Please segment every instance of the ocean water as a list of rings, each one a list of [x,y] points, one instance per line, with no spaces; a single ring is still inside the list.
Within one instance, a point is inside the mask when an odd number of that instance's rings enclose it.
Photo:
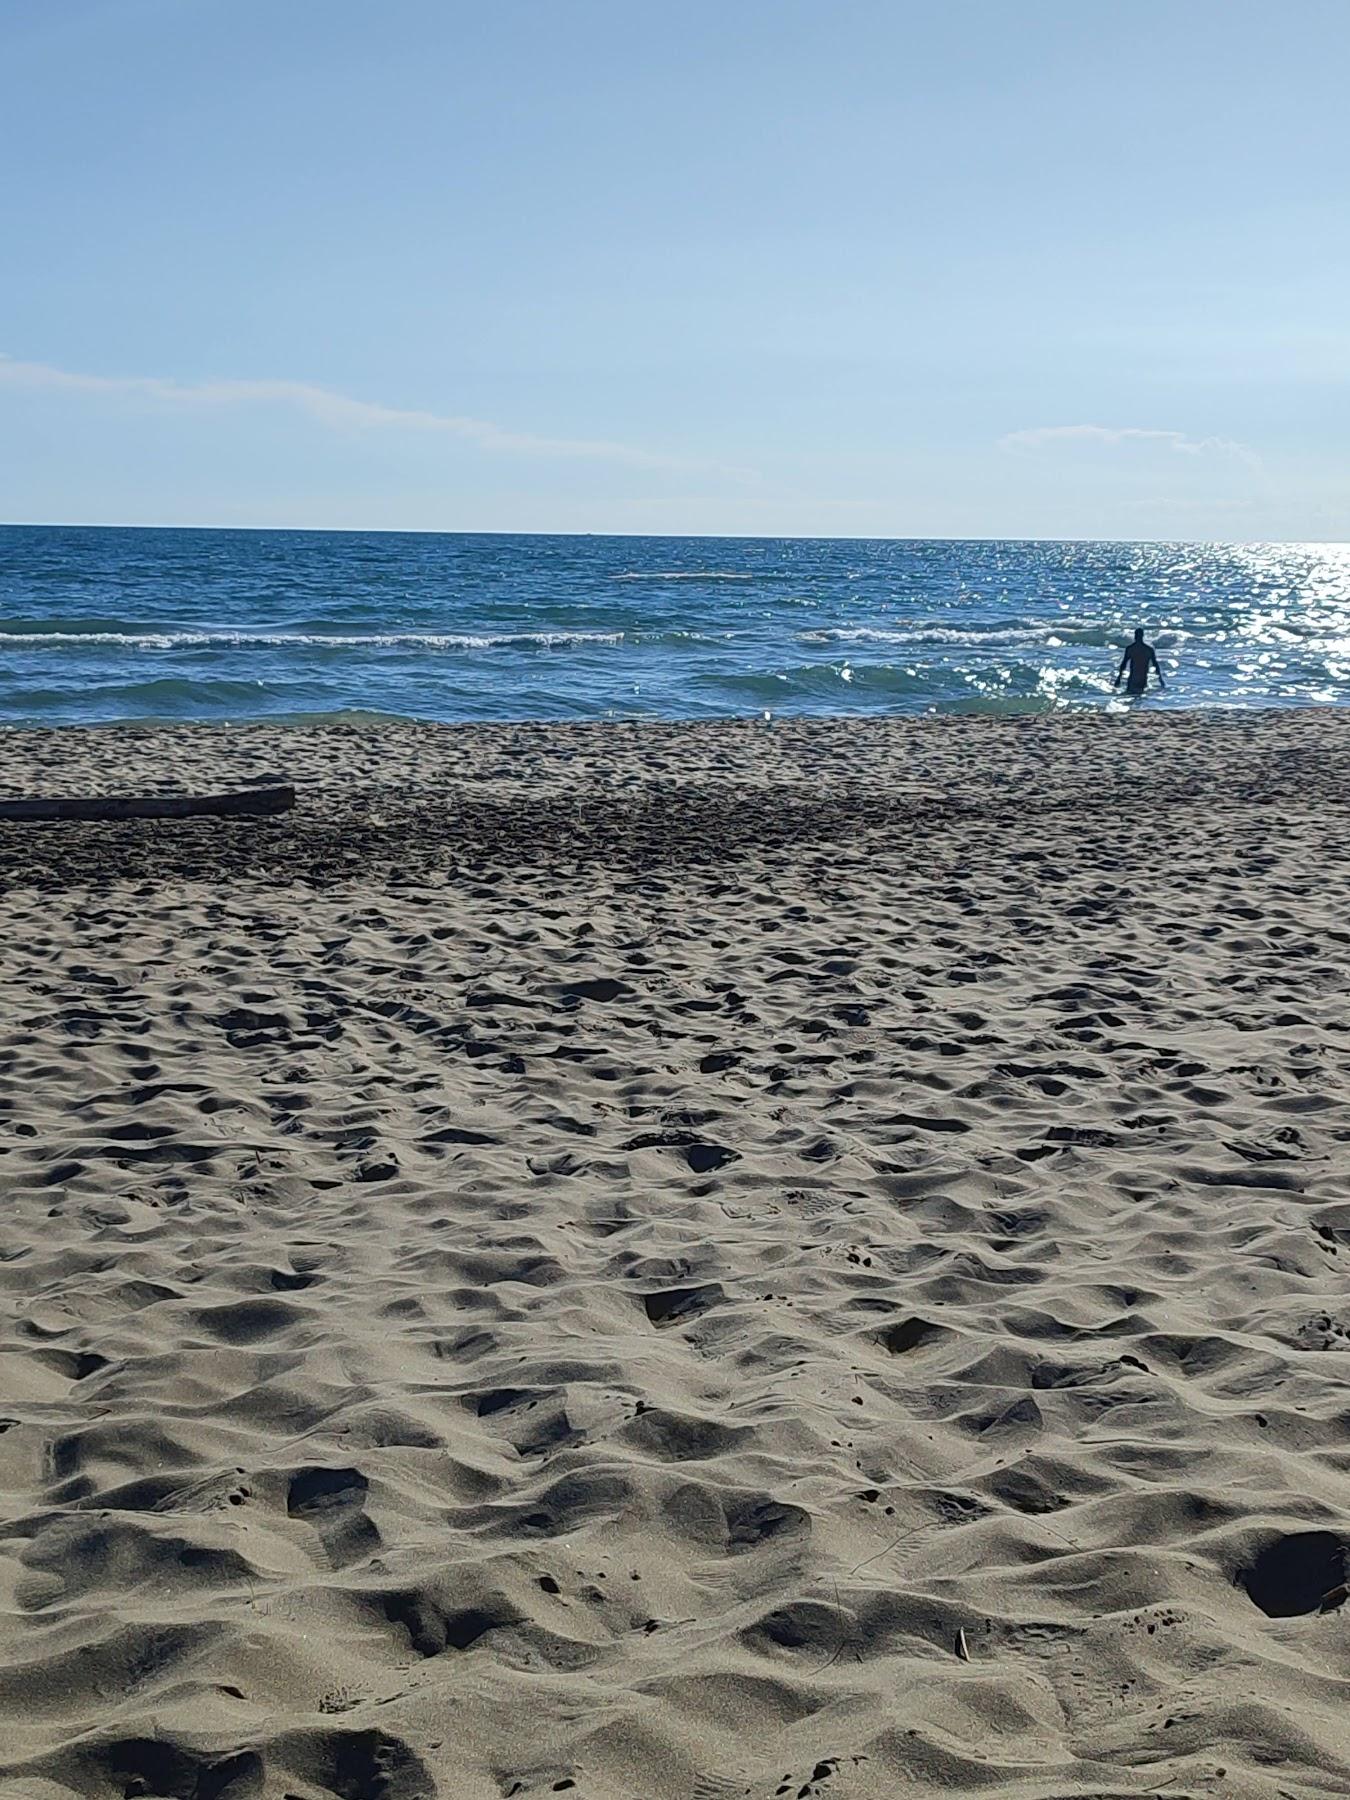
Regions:
[[[446,720],[948,712],[1010,713],[1125,704],[1110,688],[1121,648],[1138,622],[1158,647],[1170,688],[1147,705],[1247,707],[1350,703],[1350,545],[1221,545],[577,537],[0,527],[0,723],[172,719],[238,720],[363,713]]]

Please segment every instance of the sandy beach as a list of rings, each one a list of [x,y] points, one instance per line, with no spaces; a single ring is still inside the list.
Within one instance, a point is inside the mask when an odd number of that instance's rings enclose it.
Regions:
[[[1141,713],[1027,719],[468,727],[373,725],[17,731],[0,735],[0,792],[204,791],[281,774],[300,789],[295,813],[261,820],[0,827],[0,1795],[309,1800],[857,1800],[994,1791],[1021,1800],[1142,1794],[1260,1800],[1350,1793],[1350,1010],[1350,721],[1333,712]]]

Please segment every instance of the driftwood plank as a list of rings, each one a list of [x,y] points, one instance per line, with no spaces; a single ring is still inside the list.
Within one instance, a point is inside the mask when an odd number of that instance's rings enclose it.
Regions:
[[[72,797],[0,799],[0,821],[112,821],[132,819],[181,818],[205,816],[228,817],[272,815],[284,812],[295,806],[296,796],[293,785],[278,784],[221,794]]]

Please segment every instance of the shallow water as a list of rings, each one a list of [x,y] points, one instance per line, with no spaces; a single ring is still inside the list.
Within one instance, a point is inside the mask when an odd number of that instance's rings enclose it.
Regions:
[[[437,719],[692,717],[755,713],[1020,712],[1121,703],[1110,687],[1120,648],[1140,623],[1158,647],[1170,689],[1152,704],[1243,706],[1338,704],[1350,700],[1350,546],[1128,544],[503,536],[0,527],[0,720],[16,724],[132,719],[239,719],[367,712]]]

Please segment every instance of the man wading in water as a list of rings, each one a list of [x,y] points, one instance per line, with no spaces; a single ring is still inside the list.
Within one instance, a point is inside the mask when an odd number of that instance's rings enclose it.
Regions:
[[[1143,628],[1136,628],[1134,635],[1134,640],[1124,652],[1113,686],[1119,687],[1122,676],[1128,671],[1126,690],[1129,695],[1142,695],[1147,688],[1150,669],[1157,673],[1159,687],[1165,689],[1165,683],[1154,648],[1145,642]]]

